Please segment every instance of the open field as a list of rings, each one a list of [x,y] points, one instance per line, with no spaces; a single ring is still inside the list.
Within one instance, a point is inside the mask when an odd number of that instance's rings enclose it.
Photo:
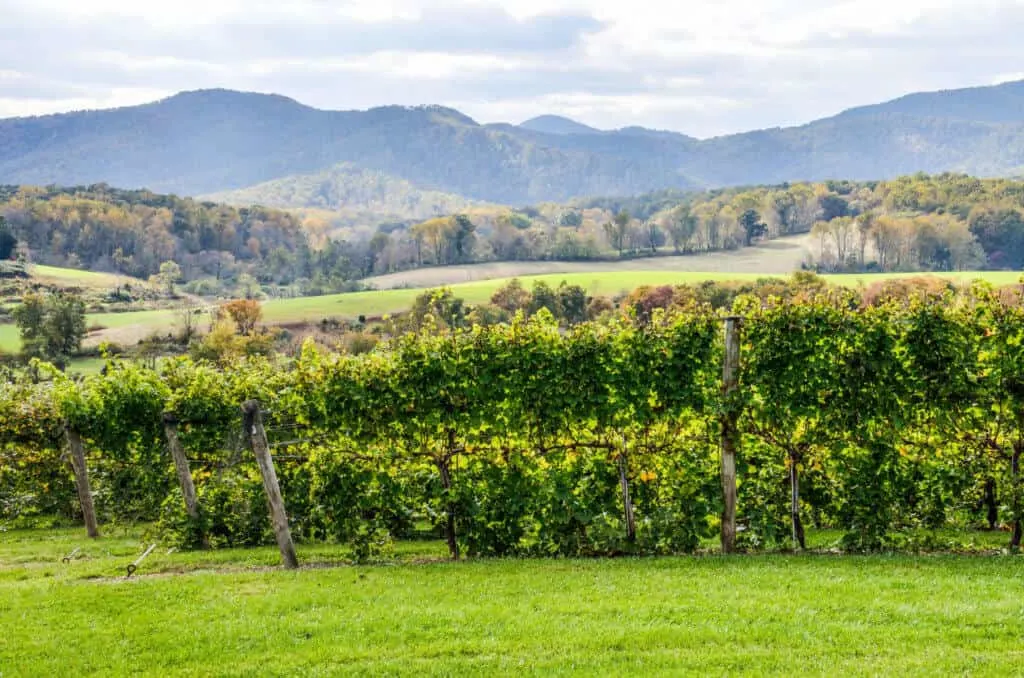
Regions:
[[[801,235],[766,241],[744,249],[689,255],[663,256],[612,261],[538,261],[498,262],[425,268],[368,278],[365,282],[379,289],[390,289],[404,287],[431,287],[483,280],[562,273],[575,274],[593,273],[674,272],[746,274],[787,274],[800,268],[805,258],[810,235]]]
[[[30,268],[32,278],[40,282],[56,285],[73,286],[108,289],[125,283],[138,284],[145,284],[141,280],[127,276],[109,273],[87,271],[40,265],[35,265]]]
[[[264,303],[264,320],[269,323],[316,321],[325,318],[354,318],[360,315],[377,316],[407,310],[422,289],[404,288],[286,299],[274,299]],[[673,285],[706,281],[753,280],[764,277],[782,277],[786,274],[737,273],[666,270],[621,270],[618,271],[546,274],[519,278],[528,287],[540,280],[555,287],[562,282],[581,285],[594,295],[614,295],[644,285]],[[131,344],[155,331],[171,331],[177,322],[176,313],[170,309],[117,313],[89,314],[89,325],[99,325],[108,329],[91,334],[86,343],[93,345],[105,340]],[[496,290],[511,279],[505,278],[454,284],[449,287],[469,304],[485,303]],[[1011,271],[938,273],[941,277],[962,282],[980,279],[999,285],[1015,283],[1021,279],[1021,273]],[[894,274],[847,274],[826,276],[832,283],[856,287],[881,279],[916,277],[926,274],[914,273]],[[20,344],[16,328],[10,324],[0,324],[0,351],[16,352]]]
[[[1012,675],[1019,672],[1024,618],[1019,582],[1024,569],[1021,557],[911,556],[839,557],[824,555],[720,556],[594,560],[489,560],[452,563],[438,561],[444,547],[438,542],[401,543],[396,564],[368,566],[311,567],[295,572],[278,571],[273,548],[172,554],[158,548],[132,580],[124,580],[124,568],[145,546],[135,531],[91,542],[74,529],[0,532],[0,671],[4,676],[91,675],[521,675]],[[341,558],[339,547],[307,546],[298,551],[303,562],[325,565]],[[81,545],[86,557],[61,565],[60,556]]]

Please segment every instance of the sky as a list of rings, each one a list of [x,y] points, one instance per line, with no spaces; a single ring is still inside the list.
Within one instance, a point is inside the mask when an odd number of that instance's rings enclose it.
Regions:
[[[322,109],[361,109],[386,104],[452,106],[481,122],[518,122],[539,114],[560,114],[603,129],[637,125],[706,137],[761,128],[801,124],[858,105],[879,102],[911,92],[984,85],[1024,78],[1023,0],[664,0],[170,0],[0,0],[0,118],[146,103],[181,91],[215,87],[281,94]]]

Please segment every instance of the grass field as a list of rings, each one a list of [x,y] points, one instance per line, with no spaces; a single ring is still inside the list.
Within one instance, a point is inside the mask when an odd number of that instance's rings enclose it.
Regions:
[[[30,270],[33,278],[39,281],[56,285],[79,286],[89,288],[97,288],[108,289],[127,282],[137,284],[142,282],[135,278],[110,273],[96,272],[40,265],[33,265]]]
[[[1002,556],[713,556],[596,560],[490,560],[450,563],[439,561],[445,547],[439,542],[400,543],[395,564],[327,567],[341,556],[337,547],[299,547],[300,560],[319,565],[292,572],[277,570],[274,549],[168,554],[160,547],[128,581],[123,569],[145,546],[134,532],[90,542],[77,530],[0,532],[0,676],[40,676],[508,675],[1019,675],[1024,653],[1024,603],[1020,597],[1024,558]],[[81,546],[86,557],[63,565],[60,557]]]
[[[320,296],[269,300],[264,305],[264,320],[269,323],[316,321],[325,318],[354,318],[360,315],[375,316],[407,310],[422,289],[402,288]],[[753,280],[767,276],[760,273],[743,273],[664,270],[628,270],[605,272],[559,273],[522,277],[523,284],[529,287],[539,280],[555,287],[562,282],[581,285],[594,295],[611,295],[629,291],[643,285],[671,285],[706,281]],[[170,331],[178,320],[172,309],[119,313],[91,314],[88,319],[89,325],[99,325],[109,329],[92,336],[91,344],[105,339],[129,345],[155,331]],[[487,302],[495,290],[508,282],[508,278],[475,281],[450,285],[454,292],[469,304]],[[962,282],[974,279],[983,279],[998,285],[1014,283],[1021,279],[1021,272],[958,272],[941,276]],[[855,287],[885,278],[914,277],[922,274],[849,274],[826,276],[832,283]],[[0,325],[0,351],[17,352],[20,343],[14,325]]]
[[[688,255],[645,257],[613,261],[511,261],[424,268],[368,278],[365,282],[379,289],[388,289],[404,287],[427,287],[493,279],[550,274],[613,273],[644,271],[745,274],[786,274],[801,267],[811,240],[810,235],[801,235],[760,242],[751,247],[734,250]]]

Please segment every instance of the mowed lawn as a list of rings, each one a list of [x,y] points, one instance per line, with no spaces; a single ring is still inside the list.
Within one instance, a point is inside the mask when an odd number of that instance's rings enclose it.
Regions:
[[[263,303],[264,319],[267,323],[314,322],[327,318],[355,318],[361,315],[372,317],[402,312],[409,308],[422,289],[404,288],[285,299],[274,299]],[[663,270],[639,270],[606,272],[560,273],[520,277],[527,288],[542,281],[556,288],[562,282],[583,286],[591,295],[613,295],[630,291],[642,285],[673,285],[709,281],[751,281],[766,277],[787,277],[781,274],[739,273],[717,273]],[[130,344],[152,332],[171,331],[179,320],[173,309],[120,313],[91,314],[88,318],[90,326],[97,325],[108,329],[93,338],[93,342],[104,339]],[[498,288],[508,283],[511,277],[454,284],[450,286],[454,293],[470,304],[486,303]],[[960,272],[940,275],[945,278],[960,282],[981,279],[1000,286],[1021,281],[1021,272]],[[824,276],[832,283],[855,287],[883,279],[915,277],[922,274],[849,274]],[[16,328],[10,324],[0,324],[0,351],[15,352],[20,345]]]
[[[1024,558],[1004,556],[711,556],[592,560],[487,560],[453,563],[438,561],[444,546],[431,542],[401,547],[399,563],[369,566],[323,566],[340,552],[332,547],[300,547],[300,558],[320,565],[289,573],[267,565],[275,561],[273,548],[170,555],[161,547],[129,581],[122,570],[143,547],[130,535],[90,542],[70,531],[0,533],[0,673],[4,676],[62,676],[523,675],[1019,675],[1024,657]],[[61,565],[59,556],[80,545],[88,557]]]

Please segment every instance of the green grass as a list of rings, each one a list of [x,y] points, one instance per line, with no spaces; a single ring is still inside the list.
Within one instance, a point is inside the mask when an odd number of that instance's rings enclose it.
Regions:
[[[14,324],[0,324],[0,352],[16,353],[20,348],[20,340],[17,328]]]
[[[269,300],[264,305],[264,320],[270,323],[317,321],[326,318],[354,318],[360,315],[373,316],[398,313],[408,309],[422,289],[391,289],[298,298]],[[766,277],[784,277],[759,274],[713,273],[649,270],[537,275],[520,278],[528,288],[539,280],[555,287],[563,281],[584,287],[593,295],[614,295],[644,285],[670,285],[708,281],[750,281]],[[126,332],[120,337],[114,336],[115,340],[133,339],[154,331],[169,331],[177,322],[174,310],[152,310],[135,312],[90,314],[88,323]],[[511,279],[503,278],[455,284],[450,286],[456,294],[470,304],[486,303],[496,290]],[[961,272],[941,276],[962,282],[979,278],[998,285],[1016,283],[1022,278],[1020,272]],[[854,287],[869,284],[878,279],[916,277],[922,274],[845,274],[826,277],[834,283]],[[16,352],[20,345],[16,328],[9,324],[0,326],[0,351]]]
[[[168,554],[159,548],[130,581],[123,578],[123,567],[139,553],[143,544],[130,532],[89,543],[78,530],[13,531],[0,536],[0,669],[2,676],[101,676],[452,675],[1019,675],[1023,657],[1024,611],[1020,581],[1024,560],[1014,557],[717,556],[599,560],[503,560],[439,563],[444,546],[432,541],[401,545],[398,564],[307,568],[293,573],[267,567],[277,560],[273,549]],[[326,563],[341,556],[336,547],[299,547],[303,561]],[[75,546],[83,546],[86,558],[64,565],[58,560]]]
[[[126,276],[111,273],[97,272],[41,265],[33,265],[30,270],[32,277],[38,280],[60,285],[74,285],[95,288],[107,288],[116,286],[127,281],[141,284],[140,280]]]

